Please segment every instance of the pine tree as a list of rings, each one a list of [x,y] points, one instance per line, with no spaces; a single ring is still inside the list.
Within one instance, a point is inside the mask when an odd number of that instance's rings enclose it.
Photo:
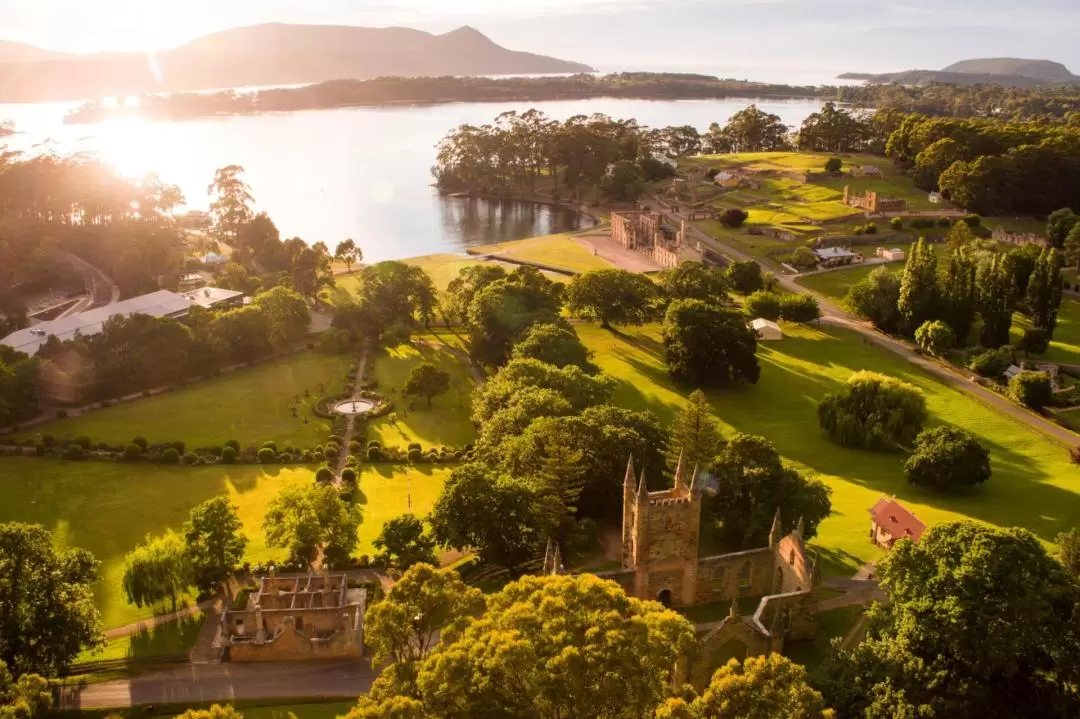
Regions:
[[[563,540],[572,527],[572,523],[585,482],[585,467],[582,461],[584,456],[581,450],[575,449],[572,439],[560,431],[543,442],[544,447],[536,477],[541,488],[538,494],[538,511],[548,518],[544,525],[551,527],[553,535],[559,540]]]
[[[902,278],[898,306],[902,320],[903,332],[909,335],[924,322],[934,319],[938,308],[939,287],[936,272],[936,256],[932,247],[921,237],[914,246],[908,258]]]
[[[1016,293],[1009,256],[994,255],[980,264],[977,273],[977,284],[979,303],[979,311],[984,323],[980,341],[984,347],[995,349],[1009,343],[1009,335],[1016,299]]]
[[[1057,250],[1051,248],[1041,252],[1037,261],[1028,286],[1027,299],[1034,327],[1045,330],[1049,338],[1052,338],[1062,297],[1062,281],[1061,277],[1062,259]]]
[[[965,345],[974,323],[978,301],[976,279],[976,262],[972,251],[966,247],[962,247],[951,255],[942,288],[942,299],[944,319],[953,331],[961,346]]]
[[[703,468],[709,465],[721,450],[723,440],[716,421],[711,414],[706,396],[700,389],[690,395],[688,403],[679,416],[672,430],[670,449],[668,460],[672,471],[676,468],[681,452],[687,470],[692,471],[695,466]]]
[[[1064,246],[1065,260],[1071,266],[1075,266],[1080,272],[1080,222],[1072,228],[1065,241]]]

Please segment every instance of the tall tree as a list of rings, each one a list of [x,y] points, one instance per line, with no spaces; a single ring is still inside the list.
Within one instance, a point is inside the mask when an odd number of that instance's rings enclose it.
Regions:
[[[955,335],[961,346],[965,346],[974,324],[978,303],[978,287],[976,281],[977,263],[975,253],[968,247],[962,246],[950,255],[944,279],[941,286],[943,318]],[[957,227],[967,227],[962,223],[958,223]]]
[[[1071,208],[1062,208],[1051,213],[1047,218],[1047,237],[1054,248],[1061,249],[1070,233],[1080,222],[1080,217]]]
[[[1080,271],[1080,223],[1077,223],[1068,234],[1063,245],[1063,254],[1066,262]]]
[[[1051,340],[1057,323],[1057,316],[1062,297],[1061,257],[1056,249],[1051,248],[1041,252],[1029,282],[1027,292],[1027,303],[1031,314],[1033,327],[1046,331]]]
[[[252,299],[252,305],[262,309],[266,319],[268,331],[268,338],[273,346],[277,349],[289,348],[306,336],[311,322],[311,317],[306,302],[299,294],[284,287],[279,286],[256,295]]]
[[[128,602],[140,607],[151,606],[166,599],[171,599],[173,609],[176,609],[176,599],[191,583],[191,573],[183,540],[174,532],[169,532],[157,538],[149,537],[125,556],[122,584]]]
[[[226,581],[239,565],[243,557],[247,539],[241,531],[242,523],[238,515],[236,506],[231,503],[227,497],[219,496],[205,501],[193,508],[183,527],[183,532],[188,561],[192,574],[192,583],[202,591],[211,591]]]
[[[819,112],[812,113],[803,121],[798,137],[799,150],[840,153],[863,150],[870,135],[870,124],[853,113],[838,107],[834,102],[826,102]]]
[[[69,665],[83,650],[95,648],[103,644],[100,616],[94,602],[93,587],[99,578],[97,561],[85,550],[75,548],[58,550],[50,533],[38,525],[8,523],[0,525],[0,659],[16,677],[31,673],[54,676]]]
[[[445,393],[450,387],[450,374],[430,363],[423,363],[412,368],[406,380],[403,390],[405,396],[421,397],[425,399],[429,409],[434,397]]]
[[[1055,541],[1059,548],[1058,558],[1074,578],[1080,579],[1080,528],[1075,527],[1066,533],[1059,533]]]
[[[836,715],[832,710],[826,709],[821,694],[810,685],[806,670],[800,665],[775,652],[765,656],[748,657],[741,662],[733,658],[716,671],[703,694],[688,703],[682,698],[671,699],[656,713],[656,719],[717,719],[721,717],[737,717],[741,719],[834,719]]]
[[[656,280],[662,294],[669,300],[696,299],[716,304],[724,304],[728,299],[727,292],[729,285],[723,269],[719,267],[708,266],[700,262],[690,261],[662,271],[657,275]]]
[[[216,231],[226,242],[237,239],[241,228],[255,218],[251,207],[255,201],[249,186],[241,178],[245,169],[237,165],[229,165],[216,171],[214,179],[207,189],[207,194],[213,198],[210,209]]]
[[[723,440],[705,394],[700,390],[695,390],[689,397],[686,405],[677,417],[672,429],[668,461],[669,468],[675,469],[681,456],[687,468],[692,471],[696,466],[703,469],[709,466],[720,450],[723,444]]]
[[[1009,332],[1015,307],[1016,290],[1008,256],[995,255],[989,258],[983,258],[977,269],[976,282],[978,289],[978,306],[983,325],[980,341],[984,347],[994,349],[1010,343]]]
[[[358,543],[357,528],[361,520],[360,508],[342,501],[333,485],[313,485],[287,487],[271,502],[262,524],[268,546],[288,549],[293,558],[311,561],[321,552],[324,562],[334,567],[349,556]]]
[[[806,479],[795,470],[783,465],[780,455],[769,441],[764,438],[738,433],[725,445],[709,469],[716,479],[718,492],[706,500],[707,514],[718,524],[716,528],[723,544],[734,550],[762,546],[767,543],[776,512],[780,512],[783,533],[791,532],[802,519],[804,526],[804,538],[814,537],[819,525],[831,512],[831,490],[820,480]]]
[[[911,249],[901,280],[898,307],[901,319],[902,328],[906,334],[911,335],[920,325],[929,320],[935,319],[939,309],[939,291],[937,273],[936,255],[931,245],[921,237]]]
[[[745,316],[739,311],[708,304],[698,300],[681,300],[670,304],[663,325],[663,337],[669,373],[675,378],[699,386],[722,385],[737,382],[756,384],[760,376],[760,368],[756,355],[757,340],[754,331],[748,327]]]
[[[655,316],[656,284],[643,275],[617,269],[590,270],[574,277],[569,284],[567,292],[567,311],[575,316],[599,320],[603,328],[610,328],[612,324],[641,324]]]
[[[534,325],[514,347],[512,358],[517,359],[534,359],[561,368],[572,365],[578,367],[588,373],[593,374],[598,370],[590,361],[591,351],[586,348],[572,327],[565,323],[545,323]]]
[[[391,519],[385,523],[379,535],[373,542],[375,549],[380,550],[380,560],[387,566],[402,570],[406,570],[420,562],[438,566],[438,560],[435,552],[436,542],[425,531],[424,522],[413,514],[407,513]]]
[[[888,333],[895,333],[899,331],[900,325],[902,319],[898,308],[901,286],[901,277],[885,267],[877,267],[867,277],[851,287],[843,302],[855,314],[868,320],[879,330]]]
[[[334,255],[335,259],[346,264],[347,270],[351,275],[353,265],[363,260],[363,252],[357,246],[354,240],[350,239],[346,239],[337,244]]]
[[[1079,698],[1075,690],[1079,667],[1071,660],[1080,650],[1076,620],[1080,586],[1028,531],[1015,528],[1000,529],[967,521],[937,524],[922,534],[918,545],[906,539],[897,543],[878,567],[879,582],[888,600],[871,609],[867,638],[850,650],[838,650],[822,670],[819,688],[841,716],[1038,717],[1077,715]],[[868,707],[887,693],[910,709],[908,714],[874,713]]]
[[[788,129],[778,115],[767,113],[759,109],[754,103],[731,117],[722,130],[731,152],[759,152],[785,149],[788,145],[787,139]]]

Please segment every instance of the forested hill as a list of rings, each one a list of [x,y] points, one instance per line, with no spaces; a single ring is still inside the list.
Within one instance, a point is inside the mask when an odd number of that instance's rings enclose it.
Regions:
[[[598,77],[587,73],[565,77],[511,78],[453,77],[383,77],[372,80],[339,80],[298,88],[286,88],[247,93],[229,91],[210,94],[145,95],[134,107],[108,106],[100,102],[91,102],[70,113],[65,120],[70,123],[96,122],[116,116],[134,114],[153,119],[175,120],[210,116],[336,108],[349,106],[462,102],[533,102],[604,97],[652,99],[710,99],[730,97],[835,97],[838,89],[777,85],[719,79],[710,76],[681,74],[622,73]]]
[[[0,44],[0,102],[43,102],[153,93],[195,91],[219,88],[316,83],[342,78],[370,78],[389,75],[408,76],[544,74],[590,72],[591,66],[504,48],[469,26],[439,35],[406,28],[266,24],[223,31],[150,56],[144,53],[115,53],[78,56],[47,52],[11,43]]]
[[[1074,75],[1062,64],[1046,60],[1034,60],[1011,58],[988,58],[967,60],[955,63],[941,70],[913,70],[891,73],[845,73],[839,78],[862,80],[876,84],[897,83],[907,85],[921,85],[939,83],[963,85],[986,85],[993,84],[1005,87],[1033,88],[1080,84],[1080,77]]]

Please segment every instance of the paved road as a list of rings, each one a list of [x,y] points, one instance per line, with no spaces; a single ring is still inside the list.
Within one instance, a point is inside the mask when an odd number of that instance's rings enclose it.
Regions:
[[[335,697],[354,698],[368,692],[375,676],[368,661],[324,662],[191,664],[137,676],[129,679],[65,688],[59,703],[62,709],[83,709],[151,704],[186,703],[277,697]]]
[[[868,323],[848,313],[826,297],[801,285],[791,276],[776,273],[777,281],[782,288],[794,293],[810,294],[818,300],[823,314],[822,323],[852,330],[860,334],[863,338],[900,356],[951,386],[1068,448],[1080,445],[1080,440],[1074,433],[1022,408],[1010,400],[979,385],[950,366],[917,353],[914,345],[879,332]],[[699,240],[703,245],[739,261],[754,261],[767,270],[776,270],[767,262],[720,242],[688,221],[686,226],[695,240]],[[677,220],[687,219],[683,214],[662,210]],[[656,210],[660,205],[654,198],[648,204]]]

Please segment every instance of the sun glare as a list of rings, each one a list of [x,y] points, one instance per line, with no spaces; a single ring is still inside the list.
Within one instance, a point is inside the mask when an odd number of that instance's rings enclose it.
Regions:
[[[106,96],[102,101],[103,106],[107,108],[112,108],[117,106],[118,102],[117,98],[110,96]]]

